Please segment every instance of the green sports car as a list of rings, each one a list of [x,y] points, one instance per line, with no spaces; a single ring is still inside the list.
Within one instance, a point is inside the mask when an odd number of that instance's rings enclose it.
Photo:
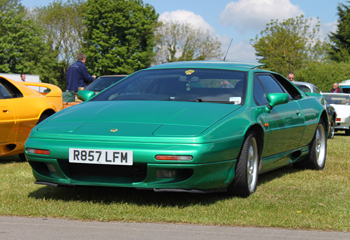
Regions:
[[[139,71],[127,77],[96,95],[91,91],[83,90],[78,93],[78,97],[86,102],[60,111],[38,125],[33,129],[25,145],[26,156],[38,184],[53,185],[76,185],[126,187],[159,191],[217,192],[225,191],[235,196],[246,197],[255,192],[259,174],[290,164],[299,167],[320,170],[324,169],[326,157],[328,125],[324,99],[322,95],[302,92],[286,79],[277,73],[259,69],[259,64],[228,62],[189,61],[163,64]]]

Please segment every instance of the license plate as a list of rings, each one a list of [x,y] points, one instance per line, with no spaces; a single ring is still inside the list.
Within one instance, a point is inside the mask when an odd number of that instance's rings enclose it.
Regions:
[[[70,148],[69,151],[69,162],[72,163],[96,164],[121,165],[126,165],[130,166],[133,165],[133,151],[111,150],[86,149],[82,149]]]

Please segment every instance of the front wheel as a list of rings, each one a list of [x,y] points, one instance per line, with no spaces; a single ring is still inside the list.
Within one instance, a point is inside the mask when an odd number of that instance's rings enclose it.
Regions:
[[[233,181],[229,186],[227,190],[228,194],[237,196],[242,197],[247,197],[255,192],[256,190],[258,178],[258,172],[259,152],[256,134],[251,131],[247,133],[236,165],[235,176]]]

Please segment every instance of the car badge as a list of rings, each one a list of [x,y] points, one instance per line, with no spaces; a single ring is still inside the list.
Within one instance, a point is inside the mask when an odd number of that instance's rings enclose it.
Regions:
[[[117,132],[119,130],[117,129],[111,129],[110,132]]]

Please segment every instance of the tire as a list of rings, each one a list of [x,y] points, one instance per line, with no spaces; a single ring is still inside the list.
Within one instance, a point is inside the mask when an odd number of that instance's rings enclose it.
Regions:
[[[346,129],[345,131],[345,135],[349,136],[350,134],[350,129]]]
[[[312,141],[310,145],[310,151],[308,155],[301,161],[294,164],[295,167],[299,168],[310,169],[319,170],[323,170],[325,166],[327,150],[327,146],[326,129],[323,120],[320,120],[320,121],[316,129],[316,131]]]
[[[20,161],[25,162],[27,161],[24,153],[20,153],[22,154],[18,154],[18,155],[20,159]]]
[[[328,137],[330,139],[334,139],[335,131],[335,122],[334,117],[331,121],[330,129]]]
[[[249,131],[246,136],[244,140],[242,148],[236,164],[235,176],[232,182],[229,186],[227,190],[228,194],[240,197],[248,197],[256,191],[258,178],[259,164],[259,152],[257,138],[255,132]]]

